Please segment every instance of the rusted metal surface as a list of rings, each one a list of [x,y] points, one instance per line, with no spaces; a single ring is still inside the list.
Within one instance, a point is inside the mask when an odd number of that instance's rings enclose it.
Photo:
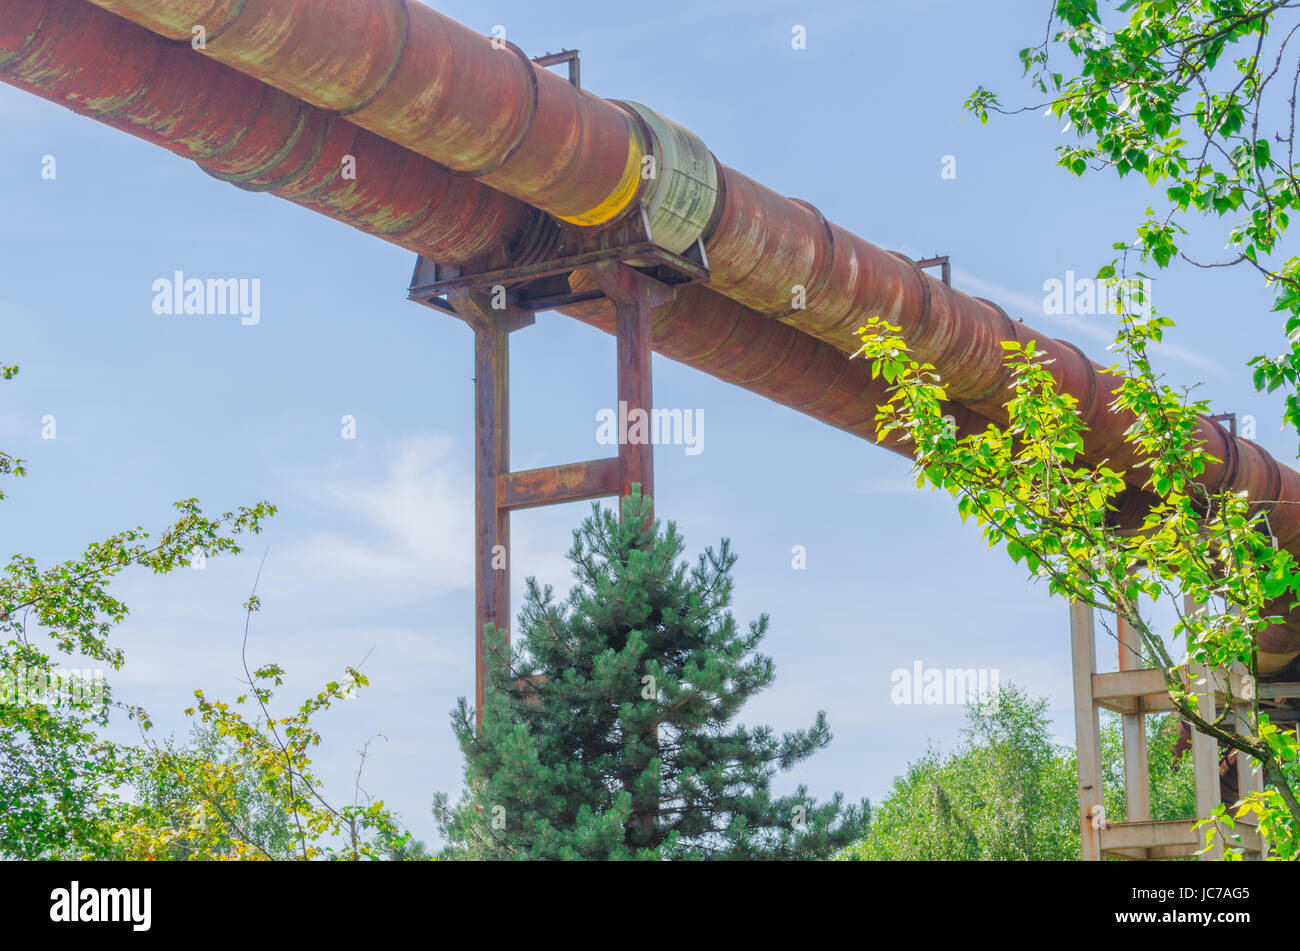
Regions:
[[[619,451],[620,496],[630,495],[635,485],[639,486],[642,495],[651,498],[655,496],[653,473],[653,446],[650,440],[649,421],[652,408],[651,333],[653,309],[671,301],[676,290],[649,278],[625,264],[603,263],[590,270],[592,276],[614,306],[617,349],[617,389],[619,417],[634,420],[638,413],[643,421],[640,431],[641,440],[620,438]],[[633,426],[629,425],[629,434],[634,435]]]
[[[823,257],[828,241],[817,241],[811,236],[824,229],[817,213],[808,206],[793,202],[724,165],[721,170],[725,198],[718,222],[704,242],[712,268],[712,285],[728,296],[761,313],[775,315],[791,312],[798,287],[808,289],[820,275],[819,270],[831,263]]]
[[[565,502],[588,500],[617,495],[621,486],[619,460],[614,457],[510,473],[499,485],[498,504],[502,509],[517,510]]]
[[[1139,460],[1123,438],[1134,417],[1110,408],[1117,380],[1070,343],[1059,341],[1009,317],[997,304],[965,295],[924,272],[920,265],[882,250],[830,223],[807,204],[785,199],[724,166],[725,204],[717,225],[705,241],[712,272],[712,286],[756,311],[782,320],[849,353],[857,348],[855,330],[875,315],[899,325],[917,359],[934,364],[952,399],[987,417],[1004,421],[1012,383],[1004,361],[1003,340],[1036,341],[1063,391],[1076,396],[1089,428],[1085,440],[1087,459],[1133,470]],[[1209,452],[1223,462],[1211,465],[1200,479],[1208,489],[1242,492],[1270,507],[1272,533],[1289,549],[1300,543],[1300,475],[1248,441],[1236,437],[1208,417],[1200,425]],[[803,307],[791,304],[798,292],[804,292]]]
[[[917,267],[923,269],[928,269],[936,267],[940,268],[941,279],[945,285],[951,286],[951,263],[948,256],[937,256],[920,260],[915,262]]]
[[[558,53],[546,53],[541,56],[533,57],[533,62],[540,66],[549,68],[562,64],[568,64],[568,78],[571,85],[581,89],[581,74],[580,51],[576,49],[563,49]]]
[[[568,279],[575,270],[588,270],[597,265],[618,262],[634,263],[640,272],[657,282],[676,287],[708,281],[709,274],[700,244],[681,255],[651,242],[648,215],[631,216],[617,227],[597,234],[559,225],[537,211],[524,230],[498,254],[458,264],[419,258],[408,292],[410,300],[450,312],[444,294],[463,287],[506,292],[511,305],[532,312],[557,309],[605,296],[596,285],[575,290]]]
[[[571,223],[590,227],[615,221],[632,207],[641,188],[641,160],[647,148],[639,124],[613,104],[589,94],[528,59],[517,47],[500,37],[484,37],[418,3],[387,0],[94,0],[98,5],[173,40],[192,41],[194,25],[206,26],[206,55],[413,150],[449,168],[485,181]]]
[[[898,324],[917,359],[933,364],[948,388],[949,397],[986,417],[1004,421],[1012,385],[1001,342],[1035,340],[1063,391],[1078,397],[1087,425],[1086,458],[1124,469],[1136,468],[1139,458],[1123,438],[1134,418],[1109,406],[1119,381],[1075,347],[1012,319],[994,303],[968,296],[929,275],[917,264],[882,250],[830,223],[807,204],[786,199],[724,166],[725,204],[717,225],[704,241],[712,271],[711,286],[762,314],[778,318],[849,353],[857,347],[855,330],[876,315]],[[1206,417],[1200,427],[1209,452],[1223,462],[1210,465],[1200,480],[1208,489],[1241,492],[1269,507],[1271,527],[1280,544],[1290,549],[1300,542],[1300,473],[1281,465],[1254,443],[1233,436],[1219,423]],[[804,293],[803,307],[791,303],[800,290]]]
[[[452,296],[457,311],[474,332],[475,374],[475,576],[476,598],[475,657],[475,705],[477,724],[481,729],[486,688],[486,652],[485,629],[489,624],[500,630],[510,631],[510,512],[498,504],[504,480],[510,472],[509,427],[509,333],[530,321],[531,317],[506,310],[494,310],[482,296],[467,290]]]
[[[851,360],[833,347],[781,323],[762,320],[741,305],[697,285],[678,288],[675,299],[654,309],[652,317],[652,344],[654,351],[871,441],[876,441],[874,418],[876,405],[887,400],[887,387],[881,379],[873,379],[866,361]],[[615,330],[614,304],[605,298],[564,307],[563,312],[612,334]],[[945,408],[954,415],[962,432],[983,428],[989,421],[955,404]],[[597,286],[590,276],[582,271],[570,278],[575,291]],[[908,449],[893,440],[885,447],[910,457]]]
[[[250,189],[269,191],[360,229],[433,257],[464,259],[483,254],[515,235],[534,211],[494,190],[459,178],[414,153],[182,47],[171,46],[145,30],[78,0],[6,0],[0,44],[0,71],[4,80],[196,161],[215,176]],[[345,161],[355,169],[355,177],[347,177]]]

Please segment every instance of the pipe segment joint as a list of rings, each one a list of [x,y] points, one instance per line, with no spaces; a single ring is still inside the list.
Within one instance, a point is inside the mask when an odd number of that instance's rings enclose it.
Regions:
[[[650,175],[640,198],[650,223],[652,238],[655,244],[675,254],[684,253],[704,235],[715,219],[719,208],[719,178],[716,164],[712,154],[697,135],[642,104],[633,102],[618,102],[621,106],[640,120],[648,133],[653,165],[647,170],[643,165],[642,176]]]

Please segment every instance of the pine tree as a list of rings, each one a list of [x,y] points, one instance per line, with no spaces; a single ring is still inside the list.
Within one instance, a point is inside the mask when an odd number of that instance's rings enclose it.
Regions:
[[[777,737],[770,728],[732,725],[743,705],[775,679],[772,659],[754,652],[768,629],[766,614],[741,633],[731,613],[733,555],[727,540],[702,554],[694,568],[681,558],[685,544],[671,521],[663,531],[638,489],[623,500],[623,519],[598,505],[577,531],[569,555],[578,583],[563,604],[529,578],[515,648],[508,647],[504,633],[487,627],[489,686],[481,730],[463,697],[451,716],[465,760],[466,791],[454,809],[443,794],[435,797],[435,812],[450,843],[446,857],[517,859],[823,859],[866,834],[870,805],[844,806],[841,794],[819,806],[802,785],[792,796],[774,797],[771,779],[828,745],[832,735],[821,711],[811,728]]]

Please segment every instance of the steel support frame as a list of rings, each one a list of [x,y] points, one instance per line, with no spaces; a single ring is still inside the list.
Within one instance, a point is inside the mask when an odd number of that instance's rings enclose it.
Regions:
[[[616,457],[515,472],[510,467],[509,412],[509,340],[511,333],[535,322],[532,312],[517,307],[493,308],[490,296],[477,288],[465,287],[450,290],[447,301],[475,334],[475,621],[475,705],[477,726],[481,728],[486,692],[486,626],[510,632],[510,515],[513,510],[612,496],[624,497],[638,484],[643,495],[654,498],[653,446],[647,429],[644,442],[621,439]],[[653,308],[672,300],[674,289],[619,261],[595,264],[589,271],[616,309],[617,395],[620,420],[640,409],[649,421],[652,408],[651,325]]]

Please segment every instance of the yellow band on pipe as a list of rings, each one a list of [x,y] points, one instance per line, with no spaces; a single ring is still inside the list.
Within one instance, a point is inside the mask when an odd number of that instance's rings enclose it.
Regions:
[[[580,226],[597,226],[613,220],[620,216],[636,197],[640,186],[642,161],[647,153],[639,131],[634,126],[629,128],[629,142],[628,157],[623,176],[613,192],[596,207],[580,215],[571,217],[555,216],[561,221]]]

